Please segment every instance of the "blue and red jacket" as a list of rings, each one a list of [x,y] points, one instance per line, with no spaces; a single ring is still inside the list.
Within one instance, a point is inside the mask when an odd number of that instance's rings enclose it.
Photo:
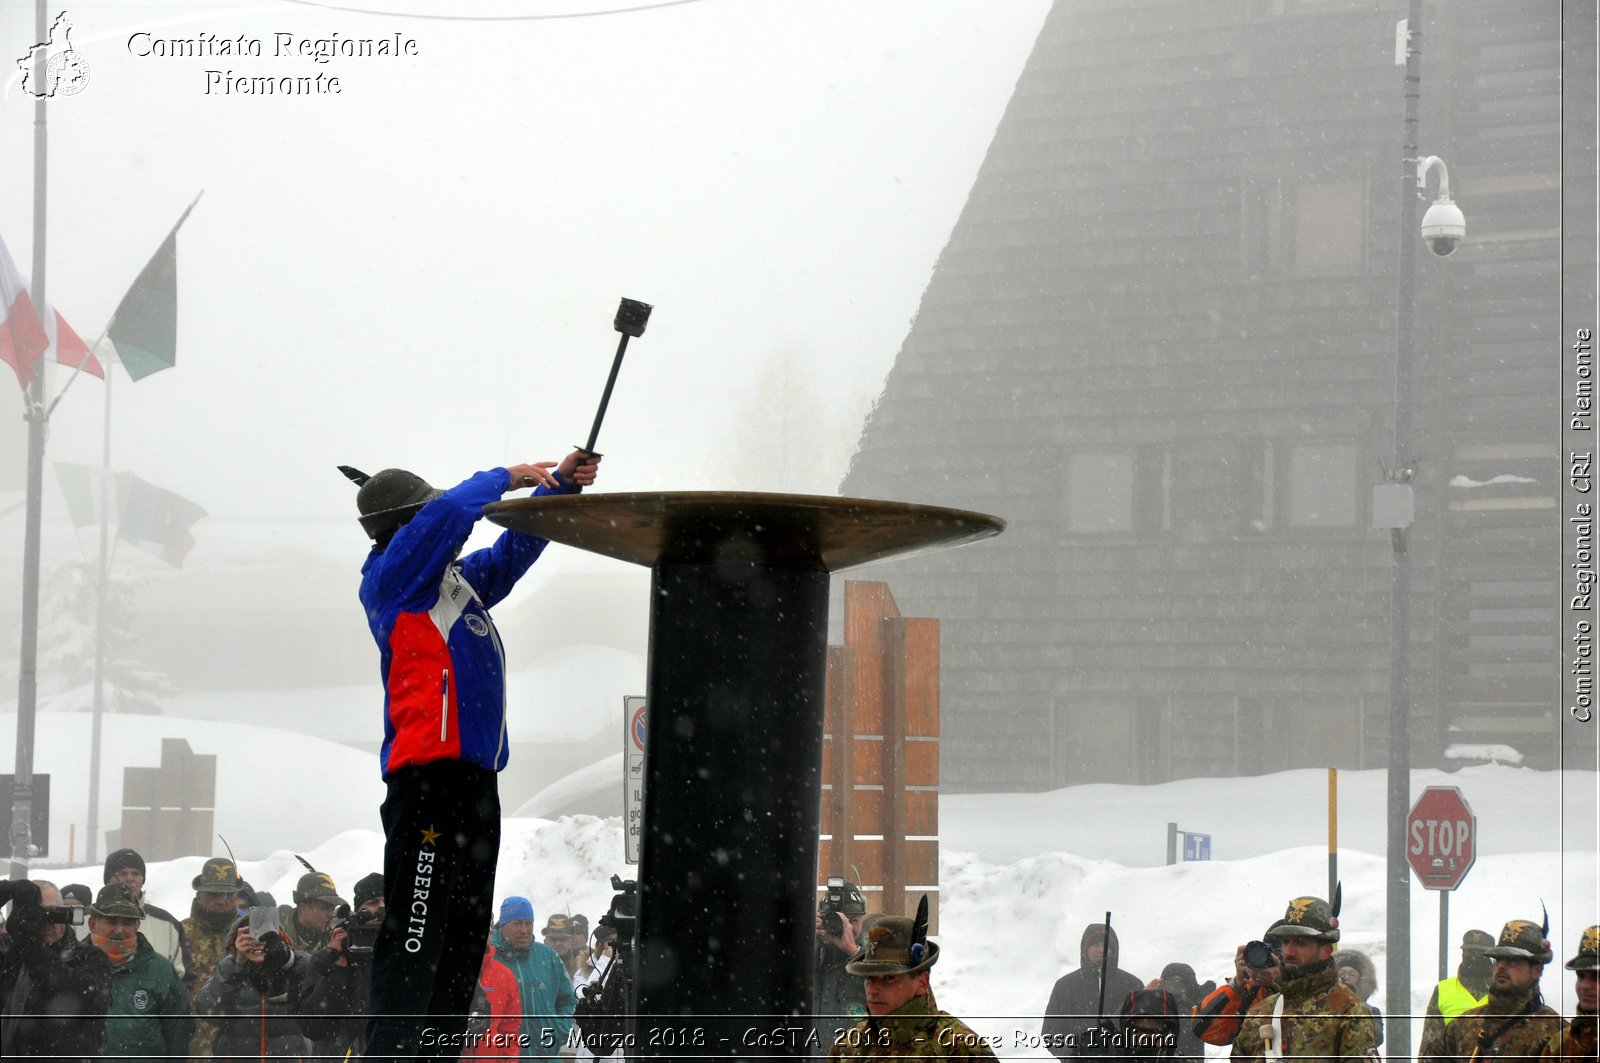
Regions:
[[[385,695],[385,729],[380,761],[384,778],[401,767],[454,759],[499,771],[507,761],[504,653],[488,609],[502,600],[548,545],[548,540],[507,530],[492,546],[456,559],[487,503],[498,500],[510,487],[510,474],[504,467],[477,473],[431,501],[393,535],[385,549],[373,549],[363,566],[359,595],[380,653]],[[554,493],[541,486],[534,495]]]

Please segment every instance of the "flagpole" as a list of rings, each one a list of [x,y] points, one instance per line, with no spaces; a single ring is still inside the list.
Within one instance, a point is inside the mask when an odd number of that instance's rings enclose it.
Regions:
[[[100,482],[100,534],[96,605],[96,643],[86,847],[86,860],[92,864],[98,860],[99,817],[105,665],[107,642],[105,616],[109,571],[109,524],[115,497],[110,468],[111,395],[114,374],[108,367],[105,378],[102,459],[102,474]],[[107,366],[113,361],[108,357]]]
[[[15,764],[12,808],[10,878],[28,878],[32,847],[33,771],[37,682],[37,659],[43,459],[45,442],[44,379],[46,368],[42,357],[27,389],[28,459],[23,577],[22,624],[19,667]],[[46,291],[47,123],[46,97],[41,94],[45,84],[47,48],[38,51],[32,77],[35,99],[33,190],[34,194],[32,292],[35,307],[48,307]],[[36,41],[49,40],[49,26],[45,0],[36,0]]]

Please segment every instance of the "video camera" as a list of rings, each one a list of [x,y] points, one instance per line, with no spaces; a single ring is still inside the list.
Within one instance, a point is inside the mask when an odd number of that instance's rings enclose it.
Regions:
[[[334,930],[344,929],[348,937],[346,951],[352,963],[364,961],[370,958],[377,935],[384,918],[384,913],[357,909],[353,910],[347,905],[341,904],[336,909],[330,928]]]
[[[586,1047],[597,1057],[603,1058],[617,1051],[629,1042],[628,1015],[631,998],[633,955],[637,921],[637,884],[635,880],[623,880],[615,874],[611,878],[611,885],[617,892],[607,912],[597,922],[598,926],[613,929],[616,933],[614,955],[598,981],[582,988],[574,1010],[574,1015]]]

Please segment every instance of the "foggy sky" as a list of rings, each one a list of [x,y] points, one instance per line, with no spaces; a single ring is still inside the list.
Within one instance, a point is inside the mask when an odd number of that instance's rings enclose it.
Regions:
[[[632,345],[601,438],[604,490],[703,488],[833,490],[960,208],[1047,7],[1046,2],[706,0],[653,11],[537,21],[448,21],[333,11],[302,4],[72,5],[73,43],[92,68],[88,88],[51,106],[48,297],[90,342],[185,204],[206,192],[181,234],[179,366],[132,385],[117,371],[111,463],[186,495],[221,517],[266,517],[285,539],[351,518],[351,488],[332,467],[405,465],[442,484],[495,464],[557,457],[586,437],[615,344],[610,317],[623,294],[657,305],[647,335]],[[30,271],[32,105],[11,77],[0,110],[0,230],[22,270]],[[104,386],[88,378],[77,383],[53,418],[47,461],[99,462]],[[272,58],[279,31],[300,37],[415,37],[412,58]],[[341,94],[290,96],[206,95],[207,68],[254,76],[334,74]],[[126,41],[140,31],[158,38],[243,35],[264,41],[264,57],[134,57]],[[21,56],[34,37],[32,0],[6,0],[0,7],[0,57]],[[515,7],[555,14],[630,5],[552,0]],[[806,416],[778,418],[774,390],[794,390]],[[20,555],[21,519],[0,520],[5,556]],[[222,548],[202,521],[196,559]],[[46,513],[61,502],[47,468]],[[18,585],[15,564],[0,573],[0,588]],[[477,14],[512,8],[457,4]]]

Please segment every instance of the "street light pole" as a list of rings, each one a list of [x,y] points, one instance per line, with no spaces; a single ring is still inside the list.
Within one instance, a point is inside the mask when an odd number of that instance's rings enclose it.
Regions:
[[[1386,868],[1387,890],[1386,1039],[1392,1054],[1411,1056],[1410,1013],[1410,870],[1406,855],[1405,823],[1410,805],[1410,677],[1409,673],[1411,568],[1407,526],[1391,527],[1392,558],[1390,600],[1390,704],[1387,768],[1387,833]],[[1413,319],[1417,233],[1418,130],[1422,47],[1422,1],[1409,0],[1406,38],[1393,448],[1386,479],[1411,494],[1416,465],[1412,455]]]

